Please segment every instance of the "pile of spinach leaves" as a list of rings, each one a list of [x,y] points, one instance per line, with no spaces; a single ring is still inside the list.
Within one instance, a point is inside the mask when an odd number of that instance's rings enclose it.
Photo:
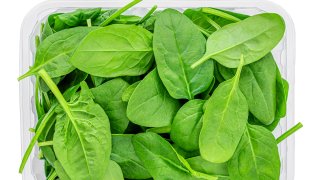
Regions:
[[[122,14],[141,0],[135,0],[121,9],[79,9],[72,12],[51,14],[42,25],[41,32],[36,39],[37,48],[34,65],[19,80],[32,75],[36,77],[34,101],[38,119],[37,126],[31,129],[34,135],[21,163],[20,172],[22,172],[33,148],[37,144],[40,150],[39,158],[44,160],[44,169],[48,180],[58,179],[65,180],[103,180],[146,179],[167,180],[206,179],[210,180],[225,179],[236,180],[279,179],[281,166],[277,145],[303,125],[299,124],[277,139],[273,136],[272,132],[286,114],[286,107],[289,85],[282,77],[271,51],[283,38],[285,31],[285,22],[279,14],[267,13],[250,16],[212,8],[187,9],[182,13],[173,9],[156,10],[156,5],[143,17]]]

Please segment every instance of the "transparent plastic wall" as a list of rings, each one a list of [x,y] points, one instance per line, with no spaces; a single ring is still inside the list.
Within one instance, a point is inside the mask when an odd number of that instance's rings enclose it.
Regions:
[[[206,7],[211,7],[220,8],[250,15],[266,12],[274,12],[280,14],[284,19],[286,23],[286,33],[280,44],[273,50],[273,54],[281,71],[283,77],[288,80],[290,87],[287,108],[287,116],[281,120],[282,121],[273,134],[277,137],[284,132],[294,124],[294,89],[295,45],[295,35],[293,22],[288,14],[282,8],[275,4],[264,0],[145,0],[124,14],[144,15],[154,4],[158,5],[158,9],[170,8],[174,8],[179,10],[183,10],[187,8]],[[99,7],[107,9],[123,7],[129,1],[97,0],[50,0],[42,3],[32,9],[26,16],[21,27],[20,54],[20,74],[25,73],[33,65],[35,53],[35,36],[39,34],[41,22],[44,22],[49,15],[55,12],[68,12],[80,8],[86,8]],[[33,101],[34,97],[34,77],[30,77],[20,81],[20,107],[21,115],[22,155],[25,151],[33,135],[28,129],[34,127],[37,120]],[[281,180],[294,180],[294,139],[293,135],[279,145],[279,150],[282,164],[281,173]],[[33,151],[23,172],[23,180],[41,180],[45,179],[43,167],[43,161],[38,159],[38,150],[37,146]]]

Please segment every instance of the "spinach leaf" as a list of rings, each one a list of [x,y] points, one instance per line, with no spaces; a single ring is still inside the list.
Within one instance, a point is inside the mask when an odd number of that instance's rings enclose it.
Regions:
[[[248,65],[244,67],[241,73],[241,77],[239,82],[239,86],[241,90],[246,98],[248,102],[250,112],[261,122],[266,125],[270,125],[275,119],[277,94],[276,89],[276,78],[278,69],[273,57],[270,52],[269,54],[260,60],[254,63]],[[219,65],[219,71],[225,79],[231,79],[234,75],[236,70],[229,69]]]
[[[190,173],[180,161],[177,155],[168,142],[163,139],[158,135],[154,133],[148,132],[150,133],[138,134],[133,137],[133,143],[136,153],[154,179],[160,179],[158,180],[165,179],[194,179],[190,174]]]
[[[199,136],[202,126],[203,105],[205,101],[203,100],[195,99],[197,100],[192,100],[183,105],[179,110],[174,118],[172,125],[171,130],[170,136],[173,142],[174,142],[179,146],[188,151],[193,151],[199,149]]]
[[[122,101],[122,95],[125,90],[129,85],[128,83],[120,78],[116,78],[109,81],[95,88],[91,89],[91,91],[94,97],[94,101],[102,107],[108,116],[110,121],[111,131],[111,132],[115,134],[124,133],[124,132],[128,126],[129,120],[126,114],[127,107],[126,103]]]
[[[77,68],[89,74],[102,77],[134,76],[137,76],[146,73],[152,64],[152,59],[153,55],[152,50],[152,34],[143,28],[133,25],[112,25],[93,31],[84,38],[70,60],[71,64]]]
[[[81,83],[81,91],[80,95],[76,94],[73,98],[70,103],[60,105],[64,108],[59,107],[56,111],[57,115],[56,124],[56,128],[53,140],[53,147],[57,157],[62,166],[71,179],[102,179],[104,176],[108,166],[111,149],[111,137],[109,121],[107,116],[102,108],[92,100],[93,96],[85,83]]]
[[[249,17],[242,21],[225,26],[219,30],[215,32],[208,38],[206,54],[202,58],[192,65],[193,69],[211,58],[212,58],[221,64],[226,67],[232,68],[236,68],[239,64],[239,57],[243,53],[245,61],[244,65],[252,63],[262,58],[268,53],[277,45],[284,35],[285,27],[284,21],[280,15],[271,13],[264,13]]]
[[[155,57],[160,78],[171,96],[177,99],[193,99],[195,95],[204,92],[209,87],[213,77],[213,62],[209,61],[194,70],[190,66],[200,58],[205,53],[205,39],[201,33],[193,23],[186,16],[175,10],[171,9],[166,9],[158,16],[155,25],[153,44]]]
[[[235,151],[238,144],[245,129],[248,117],[248,105],[245,97],[240,90],[238,86],[241,72],[244,61],[243,56],[241,56],[240,64],[237,71],[235,76],[231,79],[224,82],[219,85],[205,105],[205,109],[203,117],[203,126],[200,133],[199,142],[201,157],[208,161],[215,163],[222,163],[228,161],[232,156]]]
[[[219,164],[214,163],[204,160],[201,156],[198,156],[187,159],[186,159],[192,168],[197,171],[207,174],[209,174],[219,176],[219,180],[222,179],[228,179],[229,175],[227,165],[227,163],[223,163]]]
[[[120,167],[117,163],[111,160],[110,160],[107,170],[107,172],[104,178],[104,180],[124,180],[124,179],[121,168]]]
[[[40,45],[37,50],[34,64],[28,72],[18,78],[20,80],[32,75],[36,74],[40,69],[45,69],[51,78],[59,77],[67,74],[71,72],[75,69],[69,62],[69,60],[72,55],[77,47],[79,43],[87,34],[93,30],[98,29],[93,27],[89,28],[90,27],[75,27],[77,28],[68,29],[54,34],[45,39]]]
[[[243,135],[235,153],[233,157],[228,164],[228,170],[230,174],[230,179],[248,180],[267,179],[274,180],[278,180],[280,175],[280,159],[277,147],[277,143],[272,133],[263,127],[254,125],[248,125]]]
[[[172,121],[174,116],[178,110],[180,106],[179,102],[171,97],[170,96],[163,85],[159,77],[156,68],[146,76],[139,84],[135,89],[128,103],[127,111],[127,115],[130,121],[134,123],[142,126],[151,127],[161,127],[170,125]]]
[[[124,177],[130,179],[144,179],[151,178],[150,174],[148,172],[143,165],[141,161],[136,154],[132,143],[132,139],[133,135],[127,134],[120,134],[118,135],[112,135],[112,149],[111,156],[110,158],[117,163],[121,167],[123,174]]]
[[[138,134],[133,137],[133,145],[135,149],[136,153],[143,163],[146,168],[154,179],[199,179],[218,180],[216,176],[204,174],[193,170],[185,159],[176,152],[170,144],[170,143],[166,141],[160,136],[151,132],[146,133],[142,133]]]
[[[54,22],[53,29],[54,27],[55,31],[61,31],[61,30],[73,27],[80,26],[86,26],[87,24],[87,20],[89,19],[93,20],[97,18],[99,15],[101,11],[101,8],[94,8],[92,9],[78,9],[72,12],[60,14],[54,17],[55,21]]]
[[[130,98],[134,91],[141,81],[138,81],[132,84],[126,88],[122,95],[122,101],[127,102],[128,102]]]

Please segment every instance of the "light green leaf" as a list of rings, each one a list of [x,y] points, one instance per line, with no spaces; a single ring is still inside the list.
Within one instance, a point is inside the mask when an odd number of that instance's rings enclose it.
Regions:
[[[201,156],[206,160],[215,163],[222,163],[228,161],[232,156],[235,151],[238,144],[244,131],[247,122],[248,116],[248,105],[245,97],[240,90],[238,86],[241,70],[243,64],[240,64],[236,74],[233,78],[224,82],[219,85],[205,105],[205,110],[203,118],[203,125],[202,129],[200,133],[199,142]],[[243,55],[240,61],[243,63]]]
[[[95,76],[106,77],[131,76],[136,76],[144,74],[151,67],[153,54],[152,51],[152,34],[143,28],[133,25],[126,25],[117,24],[97,29],[84,38],[70,60],[71,64],[77,68],[87,73]]]
[[[192,65],[193,69],[208,60],[212,58],[221,64],[226,67],[233,68],[238,67],[239,63],[239,57],[243,53],[245,61],[244,65],[252,63],[259,60],[272,50],[279,42],[282,38],[284,34],[285,30],[285,25],[284,21],[280,15],[272,13],[264,13],[249,17],[242,21],[235,23],[227,25],[215,32],[208,38],[206,54],[202,58]]]
[[[139,84],[134,91],[128,103],[127,111],[127,115],[131,122],[142,126],[151,127],[158,127],[169,126],[172,121],[174,116],[180,107],[179,102],[171,97],[170,96],[163,85],[159,77],[156,68],[146,76]]]
[[[205,101],[203,100],[195,99],[197,100],[193,100],[189,101],[180,108],[175,117],[172,124],[170,136],[173,142],[174,142],[179,146],[188,151],[193,151],[199,149],[199,136],[202,126],[203,105]]]
[[[171,96],[176,99],[193,99],[195,95],[202,93],[209,87],[211,82],[213,79],[213,62],[209,61],[194,70],[190,66],[204,55],[206,41],[201,33],[193,23],[193,22],[184,15],[177,11],[172,9],[167,9],[158,15],[155,25],[153,44],[155,57],[160,78]]]
[[[280,159],[279,155],[276,141],[272,133],[263,127],[254,125],[249,125],[249,123],[233,157],[228,164],[228,168],[230,175],[230,179],[245,180],[253,180],[262,179],[275,180],[279,180],[280,174]]]
[[[124,132],[128,126],[129,122],[129,120],[126,114],[127,107],[126,103],[122,101],[122,95],[126,88],[130,85],[125,81],[120,78],[116,78],[109,81],[95,88],[91,89],[92,93],[95,96],[94,101],[102,107],[108,116],[110,121],[111,131],[113,134],[124,133]]]
[[[92,100],[93,96],[88,88],[83,82],[80,95],[76,94],[74,98],[72,98],[71,102],[64,106],[64,111],[60,106],[56,111],[57,114],[56,127],[53,140],[53,147],[57,157],[62,166],[71,179],[84,180],[91,180],[102,179],[104,176],[108,166],[111,150],[111,135],[109,121],[107,116],[102,108]]]

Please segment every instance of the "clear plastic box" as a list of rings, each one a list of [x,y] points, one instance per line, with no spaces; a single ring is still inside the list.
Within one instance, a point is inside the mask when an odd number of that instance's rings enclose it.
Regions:
[[[281,120],[280,124],[277,128],[274,133],[276,137],[283,133],[294,124],[294,92],[295,58],[295,36],[294,25],[289,15],[279,6],[271,2],[264,0],[145,0],[125,13],[126,14],[144,15],[154,4],[158,5],[158,9],[169,8],[174,8],[182,10],[186,8],[205,7],[212,7],[225,9],[237,12],[251,15],[263,12],[274,12],[280,14],[284,19],[286,23],[286,32],[283,39],[273,51],[273,53],[283,77],[288,80],[290,87],[287,109],[287,116]],[[35,36],[39,33],[40,25],[51,13],[58,12],[66,12],[74,10],[78,8],[86,8],[99,7],[107,9],[122,7],[130,1],[102,0],[50,0],[42,3],[33,8],[26,16],[21,26],[20,49],[20,74],[27,72],[28,68],[33,65],[35,50]],[[34,127],[37,120],[33,101],[34,91],[34,77],[29,78],[20,81],[20,101],[22,148],[22,156],[25,151],[33,135],[29,132],[29,128]],[[282,166],[280,180],[294,180],[294,138],[290,137],[279,145]],[[38,159],[38,151],[35,147],[23,171],[23,180],[31,180],[35,179],[40,180],[45,179],[43,167],[43,161]]]

